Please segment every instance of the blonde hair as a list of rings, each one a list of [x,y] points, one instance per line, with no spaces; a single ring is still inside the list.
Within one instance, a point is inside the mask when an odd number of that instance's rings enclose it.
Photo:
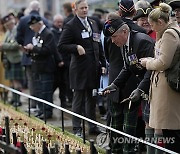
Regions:
[[[87,0],[76,0],[74,4],[75,8],[77,8],[79,4],[83,2],[87,2]]]
[[[148,17],[149,19],[155,22],[157,22],[159,18],[160,19],[161,19],[165,21],[166,24],[167,22],[168,24],[171,11],[171,8],[168,4],[164,3],[160,3],[158,8],[155,9],[151,11]]]

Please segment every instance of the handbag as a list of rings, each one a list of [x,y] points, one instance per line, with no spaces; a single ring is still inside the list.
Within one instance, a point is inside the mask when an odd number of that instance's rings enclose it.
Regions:
[[[8,60],[6,55],[3,51],[2,53],[2,60],[1,58],[4,68],[6,69],[10,69],[11,68],[11,64],[9,60]]]
[[[174,57],[172,61],[171,67],[166,70],[165,71],[165,77],[166,75],[168,85],[172,88],[171,89],[177,92],[180,92],[180,50],[177,50],[175,53]],[[178,34],[180,38],[180,32],[174,28],[170,28],[174,30],[178,33]]]

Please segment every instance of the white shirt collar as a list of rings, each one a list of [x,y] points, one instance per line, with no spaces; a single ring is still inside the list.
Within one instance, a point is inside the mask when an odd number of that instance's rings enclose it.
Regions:
[[[84,20],[88,21],[87,18],[87,16],[85,19],[78,16],[77,16],[83,25],[84,25]]]
[[[39,31],[38,33],[41,34],[41,33],[45,28],[47,26],[43,25]]]

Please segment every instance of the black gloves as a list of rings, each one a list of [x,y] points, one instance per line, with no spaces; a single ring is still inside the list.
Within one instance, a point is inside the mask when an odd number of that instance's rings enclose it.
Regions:
[[[117,90],[117,86],[113,83],[111,83],[111,84],[101,91],[102,95],[105,95],[109,93],[113,92]]]
[[[143,91],[137,88],[138,89],[136,89],[131,93],[130,98],[132,102],[135,102],[139,100],[141,96],[141,95],[143,92]]]

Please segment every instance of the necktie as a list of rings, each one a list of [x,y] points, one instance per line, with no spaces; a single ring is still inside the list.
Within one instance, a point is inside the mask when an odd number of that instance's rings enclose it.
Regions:
[[[37,38],[41,35],[38,33],[37,33],[35,34],[35,38]]]
[[[84,20],[84,25],[87,30],[91,36],[91,29],[90,25],[89,25],[87,20]]]
[[[128,52],[128,46],[126,45],[125,44],[123,49],[124,51],[124,57],[127,64],[129,64],[128,55],[127,56]]]

